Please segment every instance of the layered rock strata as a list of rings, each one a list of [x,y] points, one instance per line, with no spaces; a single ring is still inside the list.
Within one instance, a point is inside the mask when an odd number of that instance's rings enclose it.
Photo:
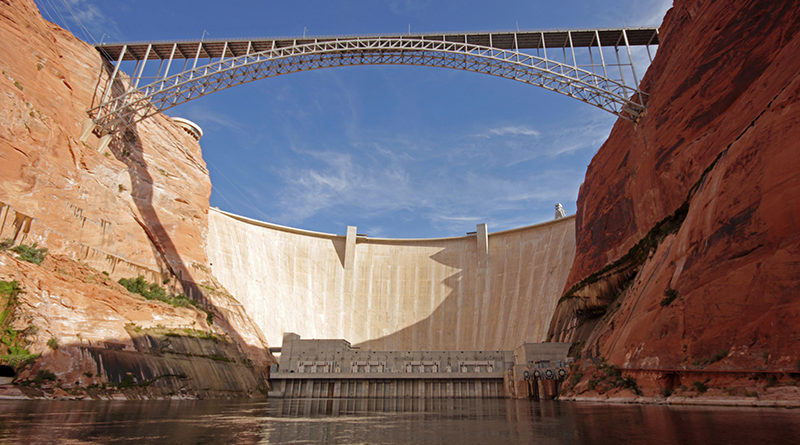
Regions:
[[[81,143],[82,124],[88,117],[86,111],[97,104],[110,72],[95,49],[58,27],[42,19],[32,0],[5,2],[0,10],[0,191],[0,240],[45,246],[51,251],[107,273],[111,279],[142,275],[152,282],[165,283],[173,292],[182,292],[203,303],[215,316],[214,330],[229,336],[241,351],[262,370],[272,361],[260,331],[227,292],[211,276],[205,250],[210,179],[197,142],[165,116],[157,115],[120,134],[106,149],[98,150],[98,139],[93,136]],[[83,338],[103,340],[105,334],[83,325]],[[87,305],[75,307],[75,316],[95,310],[90,297],[82,300]],[[47,280],[36,284],[34,292],[49,293]],[[150,324],[155,325],[160,312],[156,306]],[[10,270],[1,279],[13,277]]]
[[[660,27],[660,48],[640,87],[649,93],[648,111],[635,123],[619,121],[590,165],[579,194],[576,226],[577,252],[563,296],[550,327],[549,339],[578,342],[574,354],[603,359],[623,369],[681,369],[717,371],[800,372],[800,229],[800,205],[795,197],[800,196],[800,58],[800,10],[794,2],[677,0]],[[712,373],[695,378],[713,384]],[[768,376],[750,373],[736,378],[749,379]]]
[[[163,302],[150,300],[128,292],[107,275],[61,255],[49,255],[41,265],[27,263],[4,251],[0,256],[0,275],[5,281],[14,280],[20,290],[2,328],[20,338],[18,342],[32,355],[28,366],[18,366],[17,386],[26,396],[107,397],[110,393],[122,391],[129,398],[175,397],[224,397],[263,396],[267,388],[267,375],[251,361],[233,338],[211,320],[207,313],[195,307],[175,307]],[[20,392],[0,390],[1,396]]]

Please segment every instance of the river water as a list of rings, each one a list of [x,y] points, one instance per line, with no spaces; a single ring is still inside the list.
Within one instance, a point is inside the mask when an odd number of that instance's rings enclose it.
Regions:
[[[498,399],[404,399],[398,400],[346,399],[288,400],[273,399],[266,401],[0,401],[0,444],[160,443],[167,444],[347,443],[392,444],[497,444],[516,443],[559,444],[585,443],[590,444],[767,444],[800,443],[800,410],[650,406],[644,405],[612,405],[563,402],[539,402]]]

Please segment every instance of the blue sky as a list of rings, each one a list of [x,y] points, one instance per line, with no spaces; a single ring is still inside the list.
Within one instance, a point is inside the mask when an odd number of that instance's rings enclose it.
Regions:
[[[363,66],[312,71],[271,78],[219,92],[166,111],[168,115],[186,117],[198,123],[206,133],[201,142],[212,180],[211,206],[253,218],[310,230],[343,234],[348,224],[371,236],[402,238],[458,236],[475,229],[475,224],[488,223],[490,232],[551,220],[555,203],[560,201],[571,215],[587,165],[608,134],[616,117],[573,99],[524,84],[481,74],[436,68],[392,66]],[[284,36],[395,33],[452,31],[534,30],[658,26],[671,0],[576,1],[496,1],[370,0],[285,2],[36,0],[44,15],[88,41],[188,40]]]

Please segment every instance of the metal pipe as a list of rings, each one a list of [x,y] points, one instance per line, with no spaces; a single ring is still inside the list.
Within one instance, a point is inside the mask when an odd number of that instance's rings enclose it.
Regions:
[[[568,31],[568,38],[571,51],[572,54],[573,64],[574,67],[577,68],[577,62],[574,48],[573,43],[572,34],[571,36],[571,31]]]
[[[100,102],[100,107],[98,111],[98,114],[95,119],[99,119],[102,115],[105,103],[111,91],[120,66],[127,49],[127,44],[123,46],[111,76],[107,87],[104,92]]]
[[[645,46],[646,48],[649,60],[652,64],[652,56],[649,47],[652,43],[653,39],[658,35],[658,30],[656,29],[654,33],[653,33]]]
[[[628,37],[625,29],[623,28],[622,33],[627,51],[632,72],[634,79],[634,89],[638,89],[639,84],[637,75],[635,70],[634,61],[633,63]]]
[[[547,54],[547,50],[544,33],[542,32],[540,33],[541,39],[541,45],[543,50],[545,63],[545,69],[549,69],[549,63],[548,65],[549,59]]]
[[[595,64],[593,58],[592,47],[591,45],[594,40],[594,36],[588,47],[589,54],[590,58],[590,62],[592,69],[593,79],[595,86],[598,86],[597,78],[597,74],[595,70]]]
[[[156,79],[160,78],[162,69],[164,66],[165,59],[160,57],[160,55],[155,51],[157,57],[159,57],[159,65],[158,69],[154,78]]]
[[[137,76],[133,85],[133,89],[137,89],[138,87],[139,82],[143,74],[144,69],[148,59],[150,52],[152,48],[152,44],[148,44],[146,52]]]
[[[186,77],[186,68],[190,59],[191,58],[186,58],[184,61],[183,67],[181,71],[180,75],[176,76],[175,83],[173,84],[177,85],[179,82],[181,78]],[[189,78],[191,78],[191,73],[189,73]]]
[[[169,70],[171,66],[175,52],[177,48],[177,43],[174,43],[168,61],[167,65],[162,78],[161,83],[159,90],[159,91],[163,89],[164,85],[164,82],[168,76]]]
[[[621,81],[623,85],[625,84],[624,73],[623,73],[621,61],[619,57],[619,44],[622,38],[622,34],[620,34],[614,46],[618,69],[620,73]]]
[[[197,62],[198,62],[200,53],[202,49],[202,41],[198,43],[198,46],[194,59],[190,75],[190,79],[194,77],[193,75],[196,68]]]
[[[598,30],[595,30],[595,37],[596,37],[600,55],[601,59],[601,62],[603,70],[603,77],[607,79],[608,77],[607,71],[602,48]]]

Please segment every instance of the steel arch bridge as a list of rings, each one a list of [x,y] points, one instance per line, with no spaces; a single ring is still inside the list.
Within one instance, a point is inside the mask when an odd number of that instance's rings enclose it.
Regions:
[[[484,73],[533,85],[574,98],[634,122],[645,109],[647,94],[637,88],[639,83],[631,47],[644,47],[650,60],[652,56],[650,47],[658,44],[658,30],[651,28],[627,29],[498,32],[272,39],[126,43],[96,45],[97,49],[108,61],[111,74],[107,77],[99,104],[88,111],[98,132],[107,134],[170,108],[223,89],[274,76],[322,68],[359,65],[410,65],[440,67]],[[133,66],[132,74],[126,79],[119,73],[123,62]],[[183,60],[183,69],[170,75],[173,62]]]

